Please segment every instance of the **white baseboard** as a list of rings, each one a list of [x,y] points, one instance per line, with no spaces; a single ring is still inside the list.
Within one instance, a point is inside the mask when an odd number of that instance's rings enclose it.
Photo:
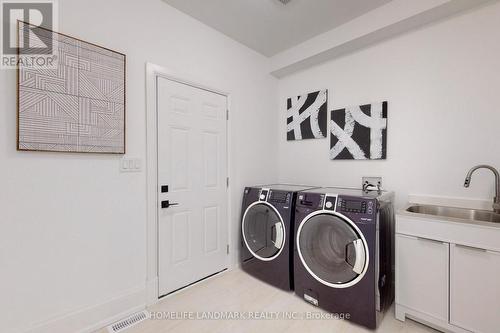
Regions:
[[[124,294],[97,305],[81,309],[47,321],[39,324],[25,331],[27,333],[88,333],[97,330],[117,321],[122,318],[146,308],[146,290],[143,286],[129,291]]]

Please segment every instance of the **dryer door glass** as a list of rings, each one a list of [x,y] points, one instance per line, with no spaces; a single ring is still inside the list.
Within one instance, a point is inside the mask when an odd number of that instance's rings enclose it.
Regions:
[[[368,253],[363,242],[357,232],[351,224],[338,216],[331,214],[320,214],[312,217],[302,223],[297,239],[302,262],[311,274],[319,281],[330,286],[341,286],[350,282],[356,283],[355,279],[364,271],[366,258]]]
[[[285,243],[285,231],[283,221],[273,207],[266,203],[259,203],[250,207],[246,212],[243,218],[242,228],[244,238],[246,245],[252,254],[256,257],[263,260],[271,260],[279,254]]]

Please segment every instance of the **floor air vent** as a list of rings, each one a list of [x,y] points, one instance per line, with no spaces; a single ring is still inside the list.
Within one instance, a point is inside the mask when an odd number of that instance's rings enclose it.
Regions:
[[[121,332],[149,318],[151,314],[147,311],[143,311],[134,314],[115,323],[110,325],[107,327],[108,331],[108,332],[113,333]]]

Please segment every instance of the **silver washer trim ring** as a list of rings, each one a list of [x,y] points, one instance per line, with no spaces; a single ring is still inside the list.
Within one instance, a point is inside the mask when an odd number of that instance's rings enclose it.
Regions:
[[[352,286],[356,284],[363,278],[367,271],[369,263],[369,251],[367,243],[365,238],[363,234],[359,228],[346,216],[340,213],[324,210],[319,210],[321,211],[316,211],[306,216],[301,222],[298,229],[296,238],[297,250],[302,264],[306,269],[309,273],[312,276],[319,282],[329,287],[336,288],[347,288]],[[346,283],[340,284],[336,284],[328,282],[322,279],[315,274],[309,267],[306,263],[303,257],[301,250],[299,241],[302,229],[305,224],[313,217],[321,214],[325,214],[339,217],[351,226],[359,235],[365,249],[366,260],[362,272],[354,279]]]

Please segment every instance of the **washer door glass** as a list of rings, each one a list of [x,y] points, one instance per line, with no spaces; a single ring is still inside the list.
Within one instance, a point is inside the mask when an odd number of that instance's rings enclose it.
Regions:
[[[274,208],[267,204],[263,203],[259,203],[249,207],[243,218],[242,226],[242,230],[245,242],[252,255],[262,260],[271,260],[279,254],[285,243],[284,225],[282,220]]]
[[[330,214],[318,214],[303,222],[300,228],[297,236],[298,248],[302,262],[308,270],[316,279],[324,284],[334,287],[341,287],[346,284],[353,283],[350,285],[357,283],[356,279],[362,274],[364,274],[367,255],[367,250],[365,247],[365,243],[360,237],[353,225],[338,216]]]

